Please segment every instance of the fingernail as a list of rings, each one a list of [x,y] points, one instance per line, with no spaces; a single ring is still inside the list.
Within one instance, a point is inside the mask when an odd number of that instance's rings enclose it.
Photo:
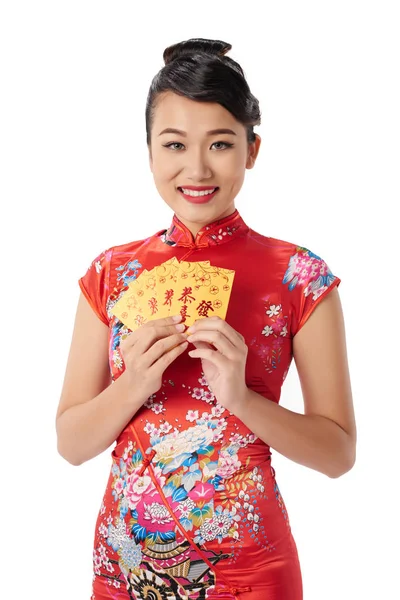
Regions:
[[[176,322],[180,321],[182,319],[182,315],[176,315],[172,317],[173,321]]]

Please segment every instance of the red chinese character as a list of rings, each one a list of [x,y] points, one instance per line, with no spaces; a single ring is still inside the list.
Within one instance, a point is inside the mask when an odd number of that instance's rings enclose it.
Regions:
[[[174,294],[174,290],[172,289],[165,291],[165,301],[163,304],[171,307]]]
[[[187,319],[188,318],[190,318],[190,315],[187,314],[188,307],[187,305],[183,305],[180,311],[181,317],[182,315],[182,321],[180,322],[184,323]]]
[[[148,302],[149,307],[152,315],[156,314],[158,312],[157,299],[154,297],[152,297]]]
[[[212,302],[203,300],[199,305],[196,310],[198,311],[199,316],[209,317],[208,316],[208,311],[212,310],[214,313],[214,309],[212,307]]]
[[[179,299],[179,301],[183,301],[185,305],[187,301],[190,302],[191,302],[196,299],[192,296],[189,295],[192,293],[192,288],[190,287],[185,287],[183,291],[182,295]]]

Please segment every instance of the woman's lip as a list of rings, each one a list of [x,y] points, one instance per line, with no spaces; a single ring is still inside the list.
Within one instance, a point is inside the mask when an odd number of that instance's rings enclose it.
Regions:
[[[201,204],[209,202],[215,195],[219,190],[219,189],[220,188],[216,187],[214,192],[210,194],[208,194],[201,196],[192,196],[185,194],[182,190],[182,188],[178,188],[179,193],[189,202],[193,203],[194,204]],[[205,188],[208,189],[214,189],[212,188]],[[187,189],[192,189],[190,188],[184,188]]]
[[[217,188],[217,186],[178,186],[178,189],[187,189],[195,191],[203,191]]]

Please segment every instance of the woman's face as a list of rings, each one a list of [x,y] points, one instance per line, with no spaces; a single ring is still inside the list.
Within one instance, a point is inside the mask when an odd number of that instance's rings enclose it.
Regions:
[[[232,114],[217,103],[199,102],[188,99],[171,92],[166,92],[157,98],[151,135],[151,145],[149,149],[150,166],[158,192],[166,203],[189,229],[194,237],[203,226],[229,215],[235,210],[234,200],[242,186],[246,170],[253,167],[257,156],[261,140],[258,135],[254,143],[248,144],[246,128],[234,118]],[[217,189],[216,193],[199,196],[200,190],[195,188]]]

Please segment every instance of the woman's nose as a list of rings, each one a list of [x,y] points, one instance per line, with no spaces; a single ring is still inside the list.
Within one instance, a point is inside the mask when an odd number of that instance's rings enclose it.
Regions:
[[[201,181],[208,178],[212,176],[212,170],[207,159],[202,152],[198,151],[194,151],[186,154],[187,160],[186,167],[188,178],[197,181]]]

